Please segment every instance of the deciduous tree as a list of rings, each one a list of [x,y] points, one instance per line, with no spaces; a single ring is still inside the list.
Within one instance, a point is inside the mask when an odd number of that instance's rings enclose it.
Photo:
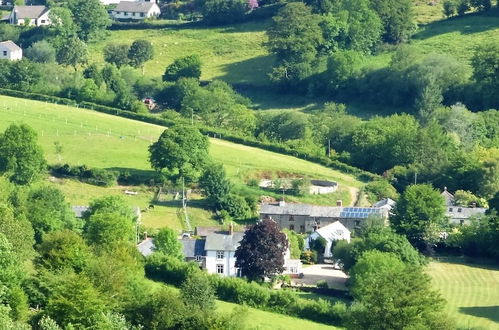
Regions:
[[[128,57],[131,65],[137,68],[141,68],[143,75],[144,73],[144,63],[152,59],[154,55],[154,49],[150,41],[144,40],[136,40],[131,45],[128,53]]]
[[[179,260],[183,260],[184,259],[182,251],[182,245],[178,240],[177,235],[174,230],[165,227],[160,230],[153,239],[155,250],[163,253],[168,256],[175,258]]]
[[[38,179],[46,169],[46,165],[42,149],[37,143],[37,136],[34,130],[30,127],[24,124],[17,125],[12,123],[0,136],[0,173],[6,174],[13,183],[24,185],[30,184]]]
[[[167,67],[163,76],[163,81],[176,81],[181,78],[194,78],[199,79],[201,75],[201,59],[199,55],[191,55],[175,59],[174,62]]]
[[[409,241],[418,249],[423,252],[427,253],[431,251],[431,245],[435,243],[446,222],[444,200],[440,193],[429,185],[412,185],[407,188],[401,196],[398,201],[394,211],[395,215],[389,219],[395,231],[406,236]]]
[[[281,273],[284,269],[284,254],[289,245],[285,234],[281,232],[277,223],[272,220],[264,220],[249,228],[245,233],[235,253],[236,263],[236,267],[241,269],[242,275],[247,277],[252,280],[262,279],[268,277]]]
[[[200,173],[208,159],[208,139],[200,133],[198,129],[190,126],[176,125],[164,131],[159,138],[157,142],[153,143],[149,148],[150,157],[149,158],[152,166],[156,171],[168,170],[170,175],[175,178],[184,177],[188,179],[196,179]]]

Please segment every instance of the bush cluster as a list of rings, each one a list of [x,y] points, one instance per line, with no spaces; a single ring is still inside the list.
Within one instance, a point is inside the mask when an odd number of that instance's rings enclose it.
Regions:
[[[117,184],[118,172],[114,171],[110,171],[105,169],[95,168],[90,168],[85,165],[76,166],[72,166],[68,164],[61,165],[55,165],[51,167],[51,171],[53,175],[58,176],[67,176],[75,178],[83,182],[99,186],[109,187]]]

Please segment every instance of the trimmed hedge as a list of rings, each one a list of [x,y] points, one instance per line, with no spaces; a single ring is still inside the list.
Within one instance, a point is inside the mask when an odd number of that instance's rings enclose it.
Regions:
[[[355,176],[360,180],[365,182],[374,180],[381,179],[381,176],[360,169],[336,160],[332,160],[325,156],[317,156],[307,153],[294,150],[287,146],[282,144],[258,141],[256,138],[252,137],[238,135],[237,133],[206,126],[199,124],[197,126],[203,134],[215,137],[235,143],[292,156],[319,164]],[[54,103],[83,108],[131,119],[167,127],[175,124],[182,123],[188,124],[189,120],[181,121],[175,121],[162,118],[148,114],[142,114],[88,102],[84,102],[78,103],[74,100],[40,94],[0,88],[0,94],[10,96]]]
[[[145,274],[152,279],[161,281],[172,285],[179,286],[190,276],[197,272],[208,277],[215,290],[217,297],[222,300],[239,304],[244,304],[259,309],[302,318],[331,325],[341,326],[346,318],[347,311],[347,307],[343,302],[332,303],[323,299],[313,300],[309,300],[300,298],[292,291],[284,289],[276,290],[260,285],[255,282],[248,282],[242,278],[222,277],[215,275],[209,275],[201,271],[196,263],[191,262],[189,263],[177,260],[159,253],[155,253],[146,259]]]

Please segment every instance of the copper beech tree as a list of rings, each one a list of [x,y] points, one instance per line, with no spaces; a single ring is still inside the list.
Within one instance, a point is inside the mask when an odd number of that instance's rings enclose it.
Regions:
[[[263,220],[247,230],[235,253],[236,263],[236,267],[241,268],[241,275],[253,280],[263,279],[283,272],[284,268],[284,255],[288,247],[288,241],[285,234],[281,232],[277,223],[272,220]]]

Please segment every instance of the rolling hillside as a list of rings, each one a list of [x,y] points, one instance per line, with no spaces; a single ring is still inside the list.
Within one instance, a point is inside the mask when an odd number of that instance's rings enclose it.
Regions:
[[[52,165],[57,162],[116,170],[126,170],[130,172],[152,173],[148,161],[148,145],[160,135],[165,128],[158,126],[91,111],[36,101],[0,96],[0,130],[4,129],[11,123],[27,123],[37,131],[48,162]],[[221,140],[211,139],[210,152],[214,160],[224,164],[237,189],[248,189],[256,194],[277,195],[260,189],[246,186],[245,181],[248,175],[263,175],[271,173],[278,173],[288,175],[307,176],[338,181],[340,185],[339,192],[330,195],[297,197],[287,196],[288,201],[301,201],[322,204],[333,204],[340,197],[347,205],[355,200],[357,191],[364,184],[350,176],[319,165],[292,157],[227,142]],[[126,187],[105,188],[92,186],[70,180],[63,180],[52,178],[51,181],[66,193],[70,202],[78,205],[87,204],[90,199],[109,194],[122,194]],[[172,196],[165,196],[166,200],[159,203],[155,209],[145,214],[144,222],[147,226],[160,227],[167,225],[173,228],[182,229],[182,224],[177,213],[180,205],[179,201],[171,200]],[[193,225],[212,224],[211,213],[205,210],[205,206],[199,196],[194,195],[191,204],[191,218]],[[127,196],[131,205],[137,205],[143,208],[149,205],[153,192],[142,187],[138,196]],[[64,149],[60,156],[55,153],[54,141],[59,141]]]

